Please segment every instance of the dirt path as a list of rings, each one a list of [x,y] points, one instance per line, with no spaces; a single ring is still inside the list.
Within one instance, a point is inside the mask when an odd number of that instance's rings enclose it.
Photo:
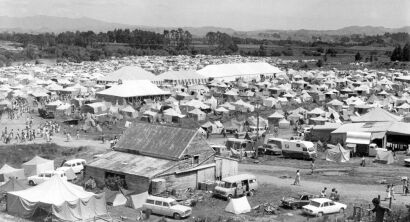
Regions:
[[[319,181],[306,181],[303,179],[303,175],[309,173],[309,170],[301,170],[301,186],[293,186],[294,178],[287,178],[283,179],[275,176],[267,175],[266,171],[285,170],[291,170],[296,172],[296,168],[276,166],[265,165],[239,164],[239,172],[248,172],[253,174],[257,177],[258,181],[262,184],[272,184],[281,187],[290,187],[297,192],[303,192],[303,191],[312,193],[319,194],[324,187],[328,187],[328,193],[330,193],[330,189],[335,188],[338,190],[342,197],[347,197],[353,201],[358,200],[372,201],[370,200],[380,194],[382,200],[386,195],[385,191],[386,187],[383,185],[369,185],[351,184],[345,183],[341,184],[337,183],[323,183]],[[401,192],[402,186],[396,186],[395,191],[397,192],[396,199],[393,203],[401,205],[410,203],[410,196],[402,196]],[[389,204],[386,201],[385,204]]]

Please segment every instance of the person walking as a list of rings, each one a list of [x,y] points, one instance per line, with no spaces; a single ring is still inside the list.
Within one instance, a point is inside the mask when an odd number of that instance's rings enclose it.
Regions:
[[[366,165],[366,161],[364,155],[362,157],[360,166],[365,167]]]
[[[394,185],[393,183],[390,187],[390,197],[395,200],[396,200],[394,190]]]
[[[391,197],[391,193],[390,186],[388,183],[386,190],[386,194],[385,201],[390,199]]]
[[[315,173],[314,172],[315,165],[315,161],[316,160],[312,159],[311,164],[311,174]]]
[[[79,140],[80,132],[77,128],[76,135],[76,139]]]
[[[298,169],[296,172],[295,180],[293,184],[294,185],[300,185],[300,172]]]

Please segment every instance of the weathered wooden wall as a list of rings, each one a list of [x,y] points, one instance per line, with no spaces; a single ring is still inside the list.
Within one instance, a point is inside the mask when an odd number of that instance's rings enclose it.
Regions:
[[[98,186],[104,185],[105,183],[105,173],[108,172],[123,175],[125,176],[125,180],[127,185],[127,189],[139,193],[141,193],[149,190],[150,184],[150,179],[148,178],[135,175],[125,174],[121,174],[121,172],[117,172],[105,170],[98,168],[87,166],[86,165],[85,172],[85,177],[87,180],[91,176],[95,179]]]
[[[216,172],[215,176],[220,179],[230,176],[237,175],[238,173],[238,161],[225,158],[215,157],[216,163]]]

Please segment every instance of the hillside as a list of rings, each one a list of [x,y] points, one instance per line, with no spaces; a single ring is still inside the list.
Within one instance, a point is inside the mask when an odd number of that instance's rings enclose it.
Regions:
[[[40,16],[20,17],[16,17],[0,16],[0,31],[37,33],[46,32],[53,32],[57,33],[67,31],[86,31],[91,30],[95,32],[114,30],[120,28],[138,29],[162,33],[164,29],[174,29],[178,27],[150,27],[146,26],[112,23],[86,17],[76,18],[57,17],[38,15]],[[272,30],[240,31],[229,28],[207,26],[203,27],[182,27],[184,30],[188,30],[192,35],[200,37],[211,31],[217,31],[240,37],[262,38],[275,39],[285,39],[290,38],[303,40],[310,39],[314,36],[319,36],[323,37],[335,35],[344,35],[359,34],[372,35],[383,34],[386,32],[406,32],[410,33],[410,26],[398,28],[391,28],[368,26],[351,26],[335,30],[307,30],[303,29],[299,30]]]

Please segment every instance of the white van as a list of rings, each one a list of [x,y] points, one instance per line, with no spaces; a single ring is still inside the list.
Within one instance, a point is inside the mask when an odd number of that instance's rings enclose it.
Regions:
[[[62,167],[56,168],[59,170],[61,170],[65,172],[68,168],[71,168],[75,174],[81,173],[84,169],[85,164],[86,166],[86,161],[83,159],[73,159],[65,162]]]
[[[252,196],[254,193],[258,188],[258,184],[254,175],[248,174],[242,174],[238,175],[227,177],[222,180],[223,184],[224,185],[219,185],[215,187],[214,195],[228,199],[239,196],[246,195]]]
[[[313,143],[308,141],[294,140],[290,140],[278,138],[268,138],[267,140],[267,144],[269,144],[282,150],[282,156],[287,157],[299,159],[313,159],[317,157],[317,153]]]

